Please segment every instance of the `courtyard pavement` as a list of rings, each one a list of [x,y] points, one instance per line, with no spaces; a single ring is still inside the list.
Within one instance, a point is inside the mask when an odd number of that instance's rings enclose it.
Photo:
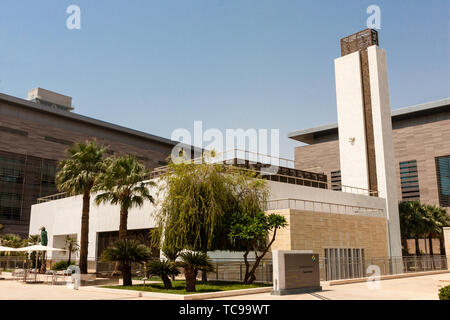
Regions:
[[[226,300],[238,299],[255,300],[438,300],[438,293],[439,285],[444,283],[439,280],[445,280],[450,281],[450,273],[432,275],[379,281],[380,287],[377,289],[369,289],[366,282],[330,286],[322,282],[322,287],[323,291],[311,294],[301,294],[285,296],[273,296],[268,293],[223,298]],[[447,281],[444,285],[448,285]]]
[[[433,275],[380,281],[380,289],[369,289],[366,283],[359,283],[331,286],[323,284],[323,291],[311,294],[301,294],[285,296],[273,296],[268,293],[255,294],[221,298],[223,300],[329,300],[379,300],[383,299],[388,300],[434,300],[438,299],[438,288],[441,280],[445,280],[450,281],[450,273]],[[70,289],[63,285],[55,286],[44,284],[24,284],[20,282],[12,280],[0,280],[0,300],[151,300],[151,298],[145,297],[138,298],[124,293],[119,290],[112,292],[99,288],[83,287],[78,290]]]

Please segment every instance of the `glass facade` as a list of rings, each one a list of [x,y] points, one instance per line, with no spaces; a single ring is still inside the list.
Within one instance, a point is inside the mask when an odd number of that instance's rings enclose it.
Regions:
[[[436,168],[438,188],[439,196],[440,206],[445,207],[450,207],[450,155],[448,156],[438,157],[434,160],[436,160]]]
[[[37,198],[57,193],[55,182],[55,178],[57,161],[2,151],[0,151],[0,222],[5,222],[12,221],[28,223],[30,215],[31,205],[36,203]]]
[[[416,200],[420,200],[419,182],[418,175],[417,160],[406,161],[400,162],[400,173],[402,200],[409,201]]]

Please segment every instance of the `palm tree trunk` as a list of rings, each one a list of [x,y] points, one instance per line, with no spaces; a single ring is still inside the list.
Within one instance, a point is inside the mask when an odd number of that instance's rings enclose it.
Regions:
[[[430,251],[430,255],[434,255],[433,246],[433,241],[432,234],[429,234],[429,238],[428,236],[430,250],[428,251]]]
[[[185,268],[185,273],[186,287],[186,291],[189,292],[195,292],[196,290],[196,279],[197,273],[194,269],[190,268]]]
[[[123,282],[123,286],[132,286],[132,279],[131,268],[131,264],[122,263],[122,268]]]
[[[71,249],[69,246],[69,252],[68,261],[68,265],[70,265],[71,261]]]
[[[409,254],[408,241],[408,239],[407,238],[403,238],[402,240],[404,253],[407,255]]]
[[[441,235],[439,236],[440,248],[440,254],[444,256],[446,255],[444,243],[443,235]]]
[[[81,223],[80,249],[80,257],[79,266],[81,274],[87,274],[87,268],[88,246],[89,224],[90,198],[90,190],[86,190],[83,195],[83,203]]]
[[[419,239],[416,235],[415,237],[415,251],[417,256],[421,255],[420,254],[419,243]]]
[[[170,279],[167,275],[163,274],[161,277],[162,281],[163,280],[165,290],[166,289],[172,289],[172,285]]]
[[[126,208],[122,208],[121,206],[120,215],[119,236],[119,240],[125,240],[127,237],[127,227],[128,213],[128,209]]]

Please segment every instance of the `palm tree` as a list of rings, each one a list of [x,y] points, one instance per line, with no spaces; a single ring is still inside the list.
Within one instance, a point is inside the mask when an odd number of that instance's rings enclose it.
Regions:
[[[114,205],[120,205],[119,241],[127,238],[127,230],[128,212],[130,208],[137,207],[141,207],[145,201],[149,201],[154,204],[154,200],[150,193],[148,187],[156,184],[151,181],[145,181],[148,177],[148,172],[142,164],[132,155],[115,158],[108,165],[104,173],[100,176],[98,185],[96,187],[101,193],[96,196],[95,200],[98,205],[109,202]]]
[[[172,279],[180,273],[175,263],[167,260],[162,261],[156,260],[149,263],[147,267],[147,275],[148,277],[152,276],[156,276],[161,278],[164,284],[164,289],[172,289],[172,286],[170,278]]]
[[[184,252],[180,254],[182,261],[180,264],[183,267],[186,281],[186,291],[191,292],[196,292],[196,281],[197,275],[199,270],[206,272],[214,270],[213,266],[209,259],[207,255],[201,252]]]
[[[56,182],[58,189],[72,195],[83,195],[82,215],[81,219],[80,252],[80,258],[79,265],[81,274],[87,274],[88,238],[89,228],[90,194],[97,181],[99,175],[102,171],[104,166],[103,157],[106,148],[99,148],[95,140],[83,143],[79,143],[68,149],[67,151],[69,158],[59,162],[59,170],[56,176]]]
[[[68,265],[72,264],[71,263],[71,257],[72,253],[74,253],[78,252],[79,248],[76,238],[72,237],[71,238],[68,234],[65,239],[65,249],[67,250],[69,254],[68,261]]]
[[[432,241],[433,238],[438,238],[440,242],[440,254],[445,255],[444,241],[443,236],[443,227],[446,227],[450,225],[450,218],[447,214],[446,210],[442,207],[431,205],[427,205],[427,211],[429,224],[428,237],[430,249],[430,254],[432,255],[434,254],[433,250]]]
[[[151,256],[151,252],[149,248],[135,240],[130,240],[126,239],[115,242],[113,246],[108,248],[103,251],[101,259],[104,261],[120,262],[123,280],[123,286],[132,286],[132,276],[131,271],[132,263],[142,263],[149,260]]]

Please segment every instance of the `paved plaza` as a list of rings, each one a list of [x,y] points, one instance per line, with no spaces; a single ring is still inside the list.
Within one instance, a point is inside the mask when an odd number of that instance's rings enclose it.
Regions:
[[[380,300],[384,299],[389,300],[434,300],[438,299],[437,295],[439,284],[443,284],[442,280],[450,281],[450,273],[433,275],[380,281],[380,289],[369,289],[366,283],[359,283],[331,286],[322,283],[324,291],[312,294],[301,294],[286,296],[273,296],[268,293],[245,295],[223,298],[223,300],[232,300],[236,299],[243,300],[330,300]],[[0,300],[115,300],[152,300],[148,297],[140,297],[134,296],[120,290],[116,292],[111,292],[111,290],[93,287],[83,287],[78,290],[70,289],[63,285],[56,286],[45,284],[26,284],[13,280],[0,280]]]

